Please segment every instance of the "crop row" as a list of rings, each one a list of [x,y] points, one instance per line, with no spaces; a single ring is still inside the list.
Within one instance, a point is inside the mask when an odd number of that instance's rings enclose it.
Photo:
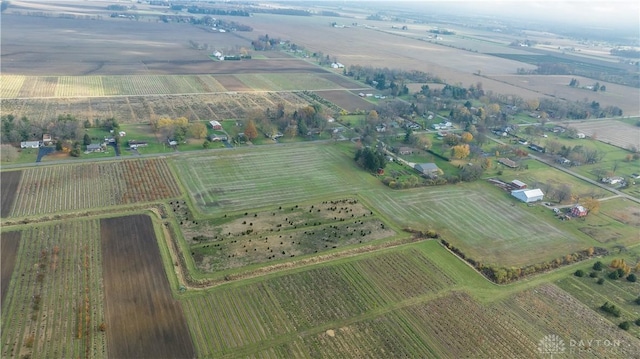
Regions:
[[[529,336],[514,328],[507,330],[501,326],[496,318],[496,314],[488,311],[466,294],[460,293],[453,293],[447,296],[436,299],[427,303],[410,307],[404,310],[406,315],[414,324],[414,329],[419,330],[422,337],[432,339],[438,350],[455,357],[515,357],[519,356],[532,357],[536,356],[536,346]]]
[[[122,204],[152,201],[165,198],[180,196],[179,188],[165,161],[161,159],[148,159],[116,162],[112,163],[99,163],[32,168],[24,171],[19,187],[11,214],[13,216],[23,216],[117,205]]]
[[[23,232],[13,278],[10,284],[7,303],[3,303],[2,342],[2,357],[21,357],[29,354],[33,357],[51,358],[58,357],[73,357],[102,358],[107,357],[105,334],[99,331],[98,326],[104,320],[102,283],[102,269],[100,243],[99,222],[94,220],[68,222],[55,225],[29,228]],[[80,323],[79,312],[91,320]],[[81,337],[77,328],[82,324]]]
[[[104,96],[104,88],[101,76],[59,76],[55,96],[58,97],[97,96]]]
[[[269,290],[264,285],[254,285],[254,286],[230,289],[213,293],[208,295],[193,297],[183,302],[185,313],[191,328],[192,337],[198,352],[204,356],[214,353],[223,353],[231,351],[235,348],[254,343],[291,331],[291,327],[287,322],[285,314],[274,300]]]
[[[411,325],[393,312],[370,320],[358,322],[348,326],[329,330],[316,335],[304,337],[304,342],[308,351],[324,358],[419,358],[434,357],[434,353],[425,340],[415,333]]]
[[[453,279],[440,269],[421,253],[415,250],[399,251],[380,255],[356,262],[356,266],[363,275],[371,281],[385,294],[394,300],[401,300],[416,296],[440,291],[456,283]]]
[[[19,94],[24,82],[24,76],[6,75],[2,75],[0,78],[0,97],[5,98],[11,98],[18,97]]]

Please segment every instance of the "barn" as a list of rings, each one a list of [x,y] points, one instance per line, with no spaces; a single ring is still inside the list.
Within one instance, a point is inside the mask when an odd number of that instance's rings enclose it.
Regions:
[[[571,216],[576,217],[583,217],[587,215],[588,213],[587,209],[584,207],[580,205],[577,205],[571,208]]]
[[[215,120],[211,120],[213,121],[209,121],[209,123],[214,130],[222,130],[222,126],[221,123]]]
[[[511,192],[511,195],[515,197],[521,201],[526,203],[530,203],[540,201],[542,201],[544,196],[542,190],[538,189],[522,189],[520,190],[515,190]]]

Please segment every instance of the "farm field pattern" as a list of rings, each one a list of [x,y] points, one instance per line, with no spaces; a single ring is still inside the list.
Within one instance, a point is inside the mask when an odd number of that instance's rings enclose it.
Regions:
[[[23,170],[21,181],[14,197],[13,204],[10,216],[25,216],[97,208],[142,202],[149,202],[165,198],[178,197],[181,193],[165,161],[158,159],[132,161],[54,166],[47,166]]]
[[[635,299],[640,292],[636,283],[608,280],[602,286],[595,277],[575,277],[576,268],[590,271],[596,259],[606,264],[621,255],[632,265],[640,258],[636,239],[640,215],[637,203],[623,197],[603,201],[599,213],[571,221],[558,221],[546,207],[521,203],[485,181],[399,190],[390,189],[377,177],[354,165],[354,143],[334,140],[241,146],[193,153],[178,151],[158,157],[121,158],[79,163],[44,163],[1,171],[1,289],[0,358],[490,358],[541,357],[541,341],[552,333],[564,341],[565,349],[553,357],[640,358],[640,326],[626,332],[617,327],[621,319],[635,321],[640,315]],[[424,36],[431,26],[416,23],[401,31],[376,20],[376,26],[331,27],[329,22],[346,18],[257,14],[236,19],[253,27],[253,32],[214,33],[209,28],[156,20],[166,9],[138,2],[145,16],[139,20],[90,18],[104,11],[103,4],[14,0],[2,20],[3,73],[0,82],[1,110],[37,123],[66,114],[90,120],[112,118],[142,133],[150,119],[186,117],[191,121],[224,121],[225,128],[256,110],[275,109],[282,103],[287,113],[308,106],[315,94],[348,111],[374,109],[374,103],[358,96],[359,92],[378,93],[336,71],[283,51],[255,52],[252,60],[215,61],[209,57],[212,49],[240,51],[262,34],[286,39],[349,65],[402,68],[430,72],[453,84],[483,83],[485,90],[531,98],[542,96],[619,104],[626,114],[637,111],[637,90],[609,84],[603,94],[568,87],[571,76],[512,75],[519,68],[533,70],[527,50],[506,46],[513,40],[505,34],[480,35],[470,27],[435,43]],[[503,285],[492,283],[440,243],[441,238],[483,264],[514,268],[549,261],[589,247],[605,247],[615,253],[606,257],[589,259]],[[577,130],[619,147],[640,146],[635,128],[612,120],[575,122]],[[577,195],[610,196],[556,169],[534,167],[512,174],[527,182],[571,183]],[[43,11],[87,13],[85,19],[11,14]],[[609,316],[599,309],[605,300],[622,307],[622,319]],[[616,344],[612,345],[574,344],[591,338]],[[618,152],[610,152],[606,164],[617,161]],[[360,17],[369,10],[348,9]],[[188,43],[205,44],[206,51]]]

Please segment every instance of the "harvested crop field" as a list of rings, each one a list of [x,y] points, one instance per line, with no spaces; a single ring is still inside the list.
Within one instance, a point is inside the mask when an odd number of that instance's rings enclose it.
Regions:
[[[335,83],[344,88],[349,89],[354,89],[365,88],[369,89],[369,87],[355,81],[345,76],[340,75],[332,73],[326,74],[320,74],[319,76],[324,78]]]
[[[100,323],[104,323],[101,254],[99,221],[85,219],[41,225],[33,225],[22,230],[15,258],[14,273],[2,306],[2,339],[1,358],[108,358],[105,333],[99,330]],[[4,256],[4,238],[2,238]]]
[[[216,63],[209,59],[207,51],[193,49],[189,44],[189,40],[200,43],[214,43],[222,48],[240,46],[250,46],[249,41],[229,34],[212,33],[195,26],[173,23],[121,20],[123,21],[72,19],[57,17],[18,16],[3,13],[2,23],[2,74],[45,75],[119,75],[142,74],[195,74],[212,73]]]
[[[22,171],[11,171],[9,172],[0,172],[1,196],[0,213],[0,217],[4,218],[10,215],[11,211],[19,186],[22,174]]]
[[[595,136],[597,140],[625,149],[630,149],[633,145],[636,149],[640,148],[640,127],[634,126],[615,120],[599,120],[593,121],[572,122],[571,125],[586,135],[591,137]]]
[[[18,118],[24,116],[35,122],[49,120],[61,115],[72,114],[79,118],[104,119],[115,117],[122,123],[148,123],[153,116],[174,118],[183,116],[197,121],[220,120],[241,118],[247,112],[255,108],[265,110],[261,106],[274,107],[279,103],[284,104],[287,111],[292,111],[309,104],[293,92],[265,92],[223,93],[219,92],[210,94],[195,94],[152,96],[122,96],[91,98],[68,98],[6,99],[1,101],[2,113],[12,114]],[[247,87],[234,77],[230,77],[232,82],[227,84]]]
[[[196,356],[181,306],[173,297],[163,265],[151,218],[145,215],[134,215],[125,217],[102,219],[100,223],[100,233],[102,242],[105,302],[105,317],[108,324],[107,337],[109,356],[116,358],[192,358]]]
[[[13,271],[17,255],[21,232],[17,231],[10,232],[5,232],[1,234],[0,243],[1,266],[0,271],[0,308],[4,302],[4,298],[7,292]]]
[[[78,210],[152,201],[180,196],[180,190],[164,159],[155,158],[142,160],[129,160],[117,162],[106,162],[39,167],[24,170],[9,216],[22,216]]]
[[[357,110],[363,110],[367,111],[371,110],[375,108],[375,104],[369,102],[364,100],[357,95],[350,91],[346,90],[331,90],[329,91],[315,91],[315,93],[336,105],[350,112],[354,112]]]
[[[217,81],[228,91],[251,91],[251,88],[245,84],[238,78],[232,75],[221,75],[216,77]]]

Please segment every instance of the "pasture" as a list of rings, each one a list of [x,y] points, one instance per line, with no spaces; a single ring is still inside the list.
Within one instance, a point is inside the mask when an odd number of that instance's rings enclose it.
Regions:
[[[205,214],[220,215],[247,209],[257,210],[272,207],[274,203],[296,204],[342,195],[355,195],[366,185],[381,186],[377,179],[356,168],[344,150],[344,145],[336,143],[324,144],[289,144],[265,147],[260,152],[245,148],[211,154],[199,154],[171,162],[186,188],[196,208]]]
[[[219,275],[219,271],[241,267],[277,262],[298,257],[339,250],[361,244],[390,238],[397,233],[390,229],[367,208],[354,198],[345,198],[311,204],[275,207],[267,211],[247,212],[210,220],[189,220],[189,213],[181,208],[179,202],[171,202],[174,212],[180,221],[182,234],[190,245],[190,251],[198,270]]]
[[[505,266],[517,266],[537,263],[590,247],[598,243],[572,227],[562,227],[547,209],[538,206],[528,207],[506,193],[485,182],[466,183],[456,186],[425,188],[396,191],[381,184],[378,179],[357,168],[350,157],[348,148],[338,144],[272,146],[259,152],[246,150],[194,156],[172,162],[197,209],[203,213],[218,216],[251,210],[272,211],[274,203],[310,204],[326,198],[357,193],[368,203],[374,203],[376,212],[403,228],[409,227],[420,230],[434,229],[468,256],[487,264],[499,264]],[[577,186],[577,192],[591,190]]]
[[[102,162],[71,165],[47,166],[25,169],[22,174],[9,215],[13,217],[20,217],[80,210],[154,201],[181,196],[179,188],[164,159],[153,159],[112,162]],[[3,197],[11,188],[2,186]]]
[[[134,215],[125,217],[100,219],[100,235],[103,257],[104,285],[104,313],[107,326],[106,335],[109,346],[109,357],[124,358],[144,357],[191,358],[196,356],[180,303],[173,298],[150,217],[146,215]]]

